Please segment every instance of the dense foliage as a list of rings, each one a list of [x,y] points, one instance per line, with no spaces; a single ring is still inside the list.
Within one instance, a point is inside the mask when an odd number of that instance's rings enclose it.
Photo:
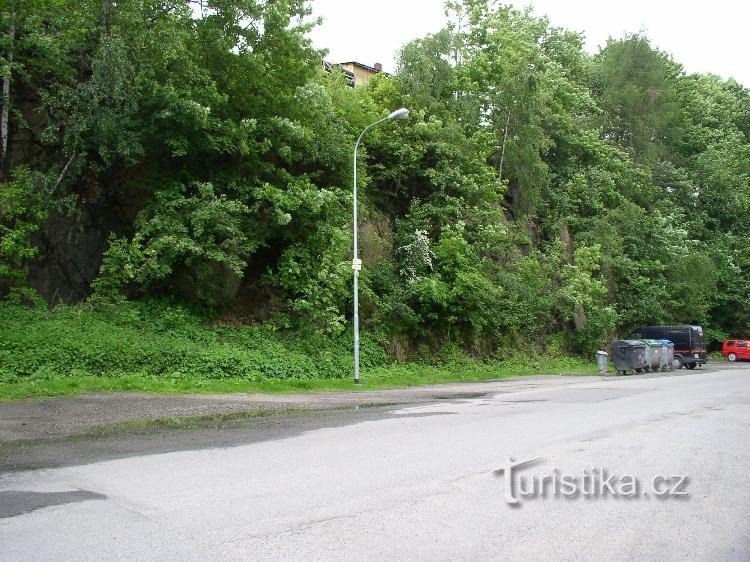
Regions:
[[[41,395],[123,390],[170,392],[199,391],[208,392],[318,390],[351,389],[351,336],[349,332],[336,337],[313,333],[301,334],[276,329],[271,323],[249,326],[224,321],[209,323],[182,305],[146,299],[134,302],[92,306],[88,304],[62,305],[51,311],[42,303],[29,307],[0,301],[0,400]],[[536,374],[589,373],[595,370],[589,361],[559,354],[531,357],[520,355],[502,360],[476,361],[454,346],[442,347],[439,355],[431,354],[417,362],[391,363],[382,347],[365,333],[361,347],[361,363],[366,375],[360,388],[370,389]]]
[[[187,378],[206,381],[227,379],[257,382],[270,379],[298,380],[339,378],[349,373],[348,351],[351,347],[351,337],[326,338],[309,335],[305,338],[286,337],[268,325],[245,327],[226,325],[206,326],[200,317],[180,306],[148,301],[92,308],[60,306],[53,313],[36,307],[20,307],[0,303],[1,336],[0,341],[0,382],[7,383],[29,378],[90,376],[103,377],[129,375],[176,380]],[[377,344],[366,338],[362,346],[362,363],[364,368],[371,369],[386,363],[386,354]]]
[[[228,312],[243,322],[268,322],[258,330],[302,331],[336,340],[351,317],[351,150],[361,129],[400,106],[411,109],[408,121],[386,123],[368,132],[360,156],[363,326],[393,357],[406,358],[450,345],[480,357],[505,356],[523,348],[590,352],[637,324],[698,322],[715,337],[749,335],[750,241],[750,91],[733,80],[685,73],[680,65],[639,34],[611,40],[594,57],[585,53],[581,35],[551,26],[548,21],[488,0],[448,1],[452,26],[403,46],[395,75],[374,77],[365,88],[350,89],[341,73],[322,70],[322,55],[308,42],[309,8],[305,0],[122,0],[6,0],[0,12],[0,72],[4,83],[3,116],[8,135],[0,163],[0,295],[16,300],[35,301],[34,288],[50,303],[88,301],[92,307],[127,306],[126,300],[170,298],[217,318]],[[178,371],[192,360],[187,348],[172,358],[147,361],[156,368],[167,360]],[[56,365],[75,356],[95,358],[82,344],[66,356],[44,358]],[[261,372],[277,351],[250,349]],[[228,357],[223,364],[249,365],[245,358]]]

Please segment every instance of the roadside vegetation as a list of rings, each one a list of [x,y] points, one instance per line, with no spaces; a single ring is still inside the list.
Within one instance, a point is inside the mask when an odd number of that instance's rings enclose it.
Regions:
[[[352,146],[363,128],[402,106],[410,110],[409,119],[369,130],[360,153],[361,312],[365,385],[401,384],[585,367],[595,351],[639,324],[694,323],[703,325],[710,340],[748,335],[750,280],[750,91],[734,80],[687,72],[669,54],[656,49],[642,33],[611,39],[597,54],[587,54],[581,35],[491,0],[447,1],[450,26],[403,46],[395,71],[356,88],[309,43],[310,6],[306,1],[189,0],[11,0],[0,4],[0,131],[0,300],[0,374],[5,396],[111,388],[232,390],[346,387],[351,367]]]
[[[352,380],[351,339],[346,337],[330,338],[312,334],[303,337],[298,333],[286,334],[267,324],[256,326],[227,325],[209,321],[189,312],[180,306],[141,302],[96,309],[90,306],[60,307],[50,313],[45,306],[34,308],[0,304],[0,399],[100,391],[211,392],[255,391],[268,392],[371,389],[445,382],[480,380],[541,373],[549,374],[594,372],[594,366],[580,358],[540,356],[530,360],[528,354],[479,362],[457,349],[404,364],[390,362],[381,344],[366,336],[361,343],[362,385],[354,385]]]

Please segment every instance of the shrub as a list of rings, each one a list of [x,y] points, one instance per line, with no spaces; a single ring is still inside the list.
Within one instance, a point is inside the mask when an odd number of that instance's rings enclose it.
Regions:
[[[73,307],[60,306],[51,311],[26,308],[6,303],[0,304],[0,378],[7,381],[29,377],[85,375],[111,376],[135,373],[155,377],[259,380],[272,379],[315,379],[348,377],[352,371],[351,335],[334,338],[276,331],[271,325],[242,327],[209,325],[205,320],[183,308],[152,303],[124,303],[95,309],[85,305]],[[386,363],[386,355],[379,346],[367,338],[363,338],[361,347],[363,368],[371,368]]]

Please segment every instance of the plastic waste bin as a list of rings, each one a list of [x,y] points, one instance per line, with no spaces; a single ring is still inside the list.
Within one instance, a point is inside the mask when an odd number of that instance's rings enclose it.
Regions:
[[[661,368],[662,362],[662,349],[663,345],[660,340],[652,339],[642,339],[641,341],[646,345],[645,354],[646,366],[645,371],[657,371]]]
[[[608,353],[604,351],[600,350],[597,353],[597,361],[598,369],[599,373],[606,374],[608,370]]]
[[[659,340],[662,344],[663,363],[665,364],[665,370],[670,370],[670,371],[674,369],[674,343],[670,340],[664,339]]]
[[[617,374],[627,374],[628,371],[637,372],[644,372],[646,365],[646,344],[639,340],[617,340],[612,345],[612,358],[615,368]]]

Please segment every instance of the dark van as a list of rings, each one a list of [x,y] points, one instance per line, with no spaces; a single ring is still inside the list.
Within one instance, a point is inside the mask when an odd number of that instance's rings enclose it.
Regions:
[[[707,350],[702,326],[690,325],[675,325],[673,326],[645,326],[634,329],[627,339],[665,339],[674,342],[674,367],[678,369],[684,367],[692,369],[707,362]]]

